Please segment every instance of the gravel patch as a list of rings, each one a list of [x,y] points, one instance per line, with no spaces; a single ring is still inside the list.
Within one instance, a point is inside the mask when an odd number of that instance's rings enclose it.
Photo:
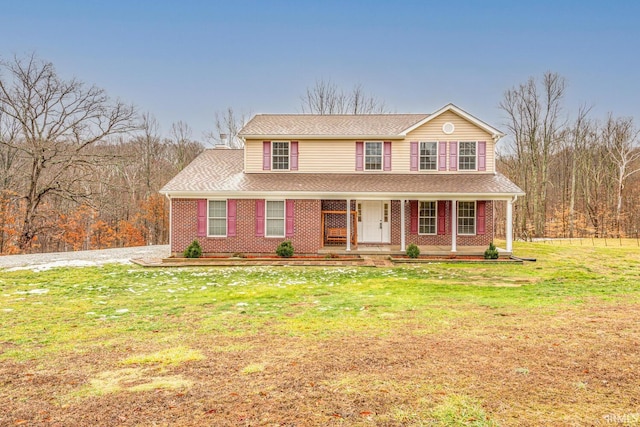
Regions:
[[[4,268],[13,270],[26,269],[31,269],[37,271],[43,271],[51,268],[75,266],[79,267],[86,266],[91,266],[112,263],[129,263],[131,259],[143,258],[144,259],[155,259],[168,257],[170,253],[169,245],[154,245],[150,246],[119,248],[86,251],[64,252],[0,256],[0,268]]]

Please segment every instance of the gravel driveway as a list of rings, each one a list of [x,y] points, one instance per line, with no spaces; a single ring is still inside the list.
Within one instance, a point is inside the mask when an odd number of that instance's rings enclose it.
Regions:
[[[147,246],[84,251],[28,254],[24,255],[14,255],[0,256],[0,268],[6,268],[21,269],[25,268],[37,270],[42,270],[55,267],[74,266],[87,266],[111,263],[126,263],[133,258],[142,258],[146,259],[163,258],[168,257],[170,253],[169,245],[155,245]]]

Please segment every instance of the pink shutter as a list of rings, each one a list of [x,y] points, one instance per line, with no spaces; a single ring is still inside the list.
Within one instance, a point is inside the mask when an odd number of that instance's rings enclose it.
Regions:
[[[356,141],[356,171],[361,171],[363,170],[364,158],[364,142],[362,141]]]
[[[446,201],[437,201],[437,235],[446,235]]]
[[[298,169],[298,141],[291,141],[290,144],[290,170],[295,171],[299,170]]]
[[[448,211],[450,216],[452,209],[452,201],[446,201],[446,211]],[[451,227],[452,225],[451,221],[449,221],[446,228],[446,233],[452,234],[452,231]]]
[[[271,168],[271,142],[269,141],[263,141],[263,170],[270,170]]]
[[[256,221],[256,237],[264,237],[265,233],[265,200],[261,199],[256,200],[256,213],[255,217]]]
[[[447,169],[447,142],[445,141],[440,141],[439,144],[439,171],[446,171]]]
[[[227,237],[236,237],[237,211],[237,200],[231,199],[227,201]]]
[[[286,237],[292,237],[294,234],[294,200],[289,200],[289,198],[286,202]]]
[[[449,142],[450,152],[450,159],[449,170],[454,171],[458,170],[457,169],[458,160],[457,151],[458,146],[456,141],[451,141]]]
[[[410,144],[410,170],[413,171],[418,171],[419,163],[419,156],[418,149],[419,151],[418,142],[413,140]]]
[[[486,141],[479,141],[478,144],[478,170],[481,171],[486,171]]]
[[[416,200],[411,200],[410,203],[410,233],[413,234],[417,234],[418,232],[418,201]]]
[[[385,141],[384,144],[384,152],[383,165],[384,171],[391,171],[392,169],[392,145],[391,141]]]
[[[478,201],[476,204],[476,217],[477,215],[476,221],[476,234],[481,235],[485,234],[486,202],[487,201]]]
[[[197,199],[197,237],[206,237],[207,233],[207,199]]]

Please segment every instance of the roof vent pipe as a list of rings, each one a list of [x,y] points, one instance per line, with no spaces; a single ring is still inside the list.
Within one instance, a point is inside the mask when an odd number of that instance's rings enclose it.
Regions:
[[[220,148],[224,149],[225,148],[229,148],[228,145],[228,138],[227,134],[222,133],[219,135],[220,141],[216,146],[215,148]]]

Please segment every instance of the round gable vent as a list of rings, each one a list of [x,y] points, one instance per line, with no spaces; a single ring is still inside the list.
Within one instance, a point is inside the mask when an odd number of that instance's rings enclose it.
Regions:
[[[454,124],[450,122],[447,122],[443,124],[442,129],[445,134],[451,134],[454,132],[455,128]]]

